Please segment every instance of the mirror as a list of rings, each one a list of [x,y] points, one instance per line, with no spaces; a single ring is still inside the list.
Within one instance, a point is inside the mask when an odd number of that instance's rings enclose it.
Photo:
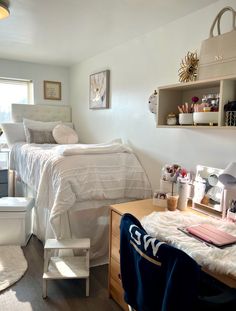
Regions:
[[[194,193],[193,202],[195,206],[204,208],[208,208],[209,210],[213,210],[221,214],[222,212],[222,203],[223,185],[218,179],[223,170],[221,169],[198,165],[195,179],[194,184]]]

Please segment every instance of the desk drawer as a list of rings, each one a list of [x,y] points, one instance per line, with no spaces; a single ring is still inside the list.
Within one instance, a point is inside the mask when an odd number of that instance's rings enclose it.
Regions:
[[[109,280],[109,293],[114,300],[123,308],[121,309],[128,311],[128,307],[124,300],[123,295],[124,297],[124,292],[122,286],[120,275],[120,224],[121,218],[120,214],[119,214],[114,211],[111,212],[111,216],[110,249],[110,264],[109,271],[110,269]]]
[[[0,170],[0,184],[4,184],[8,182],[8,170]]]
[[[111,257],[113,257],[119,264],[120,260],[120,239],[116,237],[113,235],[112,234],[111,241]]]
[[[119,228],[120,226],[121,216],[115,212],[113,210],[112,213],[112,234],[117,237],[121,236],[120,235],[120,228]]]
[[[111,273],[111,278],[113,278],[116,282],[120,284],[122,291],[123,292],[121,279],[120,270],[120,266],[119,262],[118,262],[112,257],[110,261],[110,265],[111,265],[110,269]]]
[[[112,297],[122,308],[124,310],[128,311],[128,307],[124,300],[123,295],[123,290],[120,284],[117,282],[112,278],[110,278],[110,293]]]

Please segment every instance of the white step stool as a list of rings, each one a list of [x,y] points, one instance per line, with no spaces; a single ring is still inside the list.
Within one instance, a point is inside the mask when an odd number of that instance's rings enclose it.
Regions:
[[[30,238],[32,231],[31,214],[32,208],[34,204],[34,200],[32,198],[16,197],[4,197],[0,199],[0,245],[18,245],[25,246]]]
[[[47,280],[52,279],[65,279],[86,278],[86,296],[89,296],[89,257],[90,243],[90,239],[85,238],[83,239],[64,239],[60,240],[54,239],[48,239],[45,244],[44,249],[44,263],[43,286],[43,298],[47,298]],[[73,256],[51,257],[52,253],[55,253],[56,250],[66,250],[64,249],[77,250],[83,251],[83,255]]]

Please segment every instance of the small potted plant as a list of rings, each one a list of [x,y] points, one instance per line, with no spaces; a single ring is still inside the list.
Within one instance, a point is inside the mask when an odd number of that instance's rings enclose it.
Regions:
[[[169,192],[166,194],[167,202],[167,208],[169,211],[173,211],[176,210],[179,196],[177,192],[174,191],[174,185],[177,181],[178,176],[181,168],[178,164],[172,164],[174,165],[167,166],[166,169],[167,173],[166,175],[169,180],[169,181],[171,184],[171,192]]]
[[[186,207],[188,194],[189,192],[189,183],[190,179],[186,169],[182,168],[181,167],[181,166],[177,164],[172,164],[174,165],[165,165],[162,170],[161,189],[166,191],[167,202],[167,206],[168,210],[172,211],[176,210],[177,206],[181,210],[182,210]]]

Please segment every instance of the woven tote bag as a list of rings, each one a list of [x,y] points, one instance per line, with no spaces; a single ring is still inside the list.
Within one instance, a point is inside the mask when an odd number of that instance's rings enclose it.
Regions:
[[[209,38],[203,41],[201,47],[199,60],[198,75],[199,80],[222,77],[234,75],[236,76],[236,26],[235,22],[236,18],[236,11],[231,7],[227,6],[219,12],[214,20],[210,30]],[[232,30],[223,34],[221,34],[220,24],[222,15],[229,10],[232,14]],[[217,24],[218,35],[216,36],[213,35],[213,31]]]

